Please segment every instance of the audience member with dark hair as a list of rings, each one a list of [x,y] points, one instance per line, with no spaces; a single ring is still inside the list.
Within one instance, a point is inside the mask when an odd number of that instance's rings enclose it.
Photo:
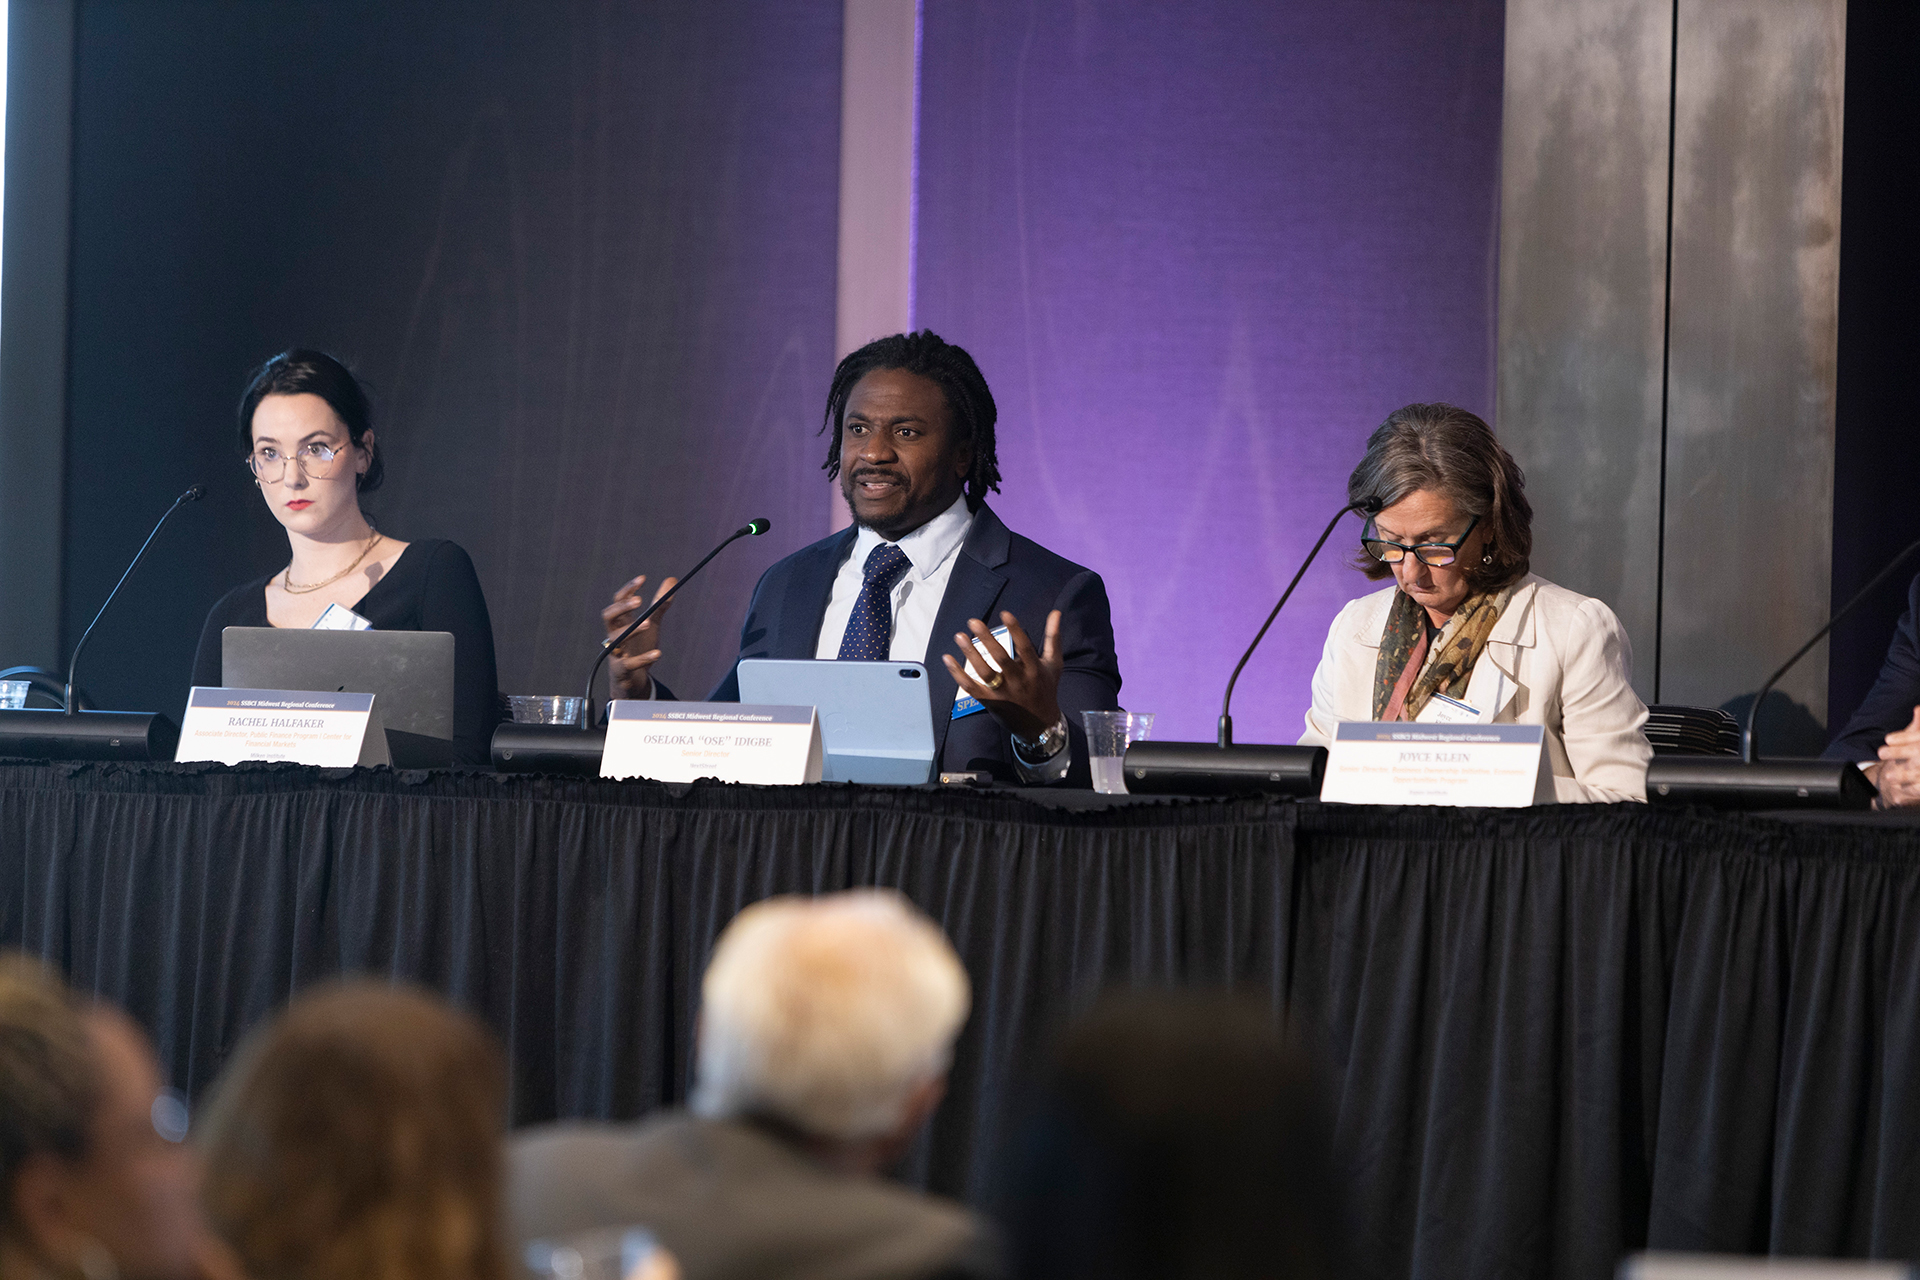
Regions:
[[[854,526],[797,551],[766,570],[748,606],[738,658],[923,661],[927,670],[939,771],[989,771],[1010,781],[1091,784],[1081,711],[1115,709],[1121,683],[1107,596],[1101,576],[1011,532],[984,500],[1000,483],[995,434],[997,409],[985,378],[966,350],[927,330],[877,339],[844,358],[832,376],[822,429],[829,437],[824,468],[848,503]],[[663,610],[622,643],[609,662],[615,695],[628,698],[672,697],[653,680]],[[644,576],[629,581],[602,613],[609,637],[620,634],[640,607]],[[738,701],[737,667],[709,695],[713,701]],[[1037,641],[1024,626],[1045,622]]]
[[[1012,1274],[1022,1280],[1317,1280],[1342,1274],[1342,1211],[1331,1164],[1326,1111],[1304,1064],[1277,1033],[1269,1009],[1225,994],[1141,994],[1111,996],[1065,1034],[1016,1142],[1000,1190]]]
[[[359,496],[379,488],[385,469],[372,426],[370,401],[358,379],[341,362],[323,352],[293,349],[272,357],[253,375],[238,407],[238,445],[268,508],[287,533],[291,557],[284,568],[235,588],[214,605],[204,625],[192,672],[195,686],[222,685],[222,630],[228,626],[309,628],[333,605],[355,612],[378,630],[449,631],[455,639],[454,759],[462,763],[486,765],[500,708],[491,619],[471,560],[460,546],[438,538],[406,543],[378,532],[361,508]]]
[[[0,1277],[69,1277],[90,1280],[177,1280],[226,1274],[196,1205],[193,1162],[184,1144],[184,1112],[177,1100],[162,1095],[158,1069],[144,1036],[125,1015],[103,1007],[82,1007],[58,976],[23,955],[0,956]]]
[[[505,1090],[503,1062],[490,1036],[475,1020],[426,995],[368,982],[324,987],[296,999],[283,1014],[250,1036],[216,1085],[197,1132],[208,1168],[204,1202],[214,1228],[233,1249],[250,1280],[505,1280],[519,1269],[510,1266],[499,1231]]]
[[[895,894],[865,890],[813,899],[777,898],[745,908],[723,932],[704,977],[692,1114],[672,1113],[633,1126],[557,1125],[516,1135],[510,1153],[515,1237],[523,1242],[630,1223],[647,1227],[676,1256],[687,1280],[909,1280],[997,1275],[997,1256],[983,1225],[961,1206],[911,1191],[878,1176],[903,1155],[942,1098],[951,1047],[970,1005],[967,976],[939,928]]]

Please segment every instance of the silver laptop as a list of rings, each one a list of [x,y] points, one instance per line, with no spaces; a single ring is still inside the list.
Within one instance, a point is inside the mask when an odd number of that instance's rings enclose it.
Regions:
[[[901,785],[921,784],[930,780],[934,754],[933,721],[926,668],[919,662],[746,659],[737,664],[740,700],[748,704],[816,707],[819,719],[824,757],[822,780]]]
[[[222,682],[225,687],[325,692],[373,693],[395,767],[444,767],[452,758],[454,667],[454,636],[447,632],[226,627],[222,634]]]

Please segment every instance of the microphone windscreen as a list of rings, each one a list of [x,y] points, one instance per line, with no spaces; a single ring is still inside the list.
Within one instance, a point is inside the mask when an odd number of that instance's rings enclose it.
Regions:
[[[750,534],[756,536],[761,535],[769,531],[771,526],[770,521],[764,518],[757,518],[750,522],[746,528]]]
[[[200,484],[194,484],[181,497],[180,502],[199,501],[204,497],[206,492],[205,486]]]

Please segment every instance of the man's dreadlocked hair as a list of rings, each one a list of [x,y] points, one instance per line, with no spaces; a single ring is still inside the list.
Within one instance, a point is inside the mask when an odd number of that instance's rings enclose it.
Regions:
[[[929,329],[877,339],[842,359],[832,379],[822,431],[829,436],[829,450],[823,468],[832,479],[840,474],[841,428],[850,392],[862,377],[876,370],[900,370],[926,378],[942,388],[957,439],[972,441],[973,463],[965,485],[969,510],[977,510],[988,491],[1000,491],[995,443],[996,404],[984,378],[971,356],[961,347],[946,342]]]

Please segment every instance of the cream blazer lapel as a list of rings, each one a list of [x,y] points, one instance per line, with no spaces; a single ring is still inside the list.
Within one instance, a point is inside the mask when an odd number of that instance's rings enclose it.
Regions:
[[[1524,654],[1535,646],[1535,607],[1538,590],[1537,580],[1530,574],[1516,589],[1489,636],[1485,649],[1469,680],[1464,700],[1481,711],[1489,723],[1499,721],[1521,686]],[[1394,595],[1390,589],[1369,599],[1366,608],[1358,610],[1351,638],[1355,644],[1377,652],[1382,642]],[[1371,680],[1374,664],[1364,664],[1366,677]]]
[[[1465,700],[1486,715],[1489,723],[1499,721],[1521,686],[1526,653],[1535,646],[1535,609],[1538,590],[1537,580],[1530,575],[1516,589],[1488,637],[1486,646],[1469,679]]]
[[[1390,588],[1373,594],[1360,601],[1365,607],[1356,610],[1352,639],[1357,645],[1378,650],[1384,638],[1384,632],[1394,597],[1394,590]]]

